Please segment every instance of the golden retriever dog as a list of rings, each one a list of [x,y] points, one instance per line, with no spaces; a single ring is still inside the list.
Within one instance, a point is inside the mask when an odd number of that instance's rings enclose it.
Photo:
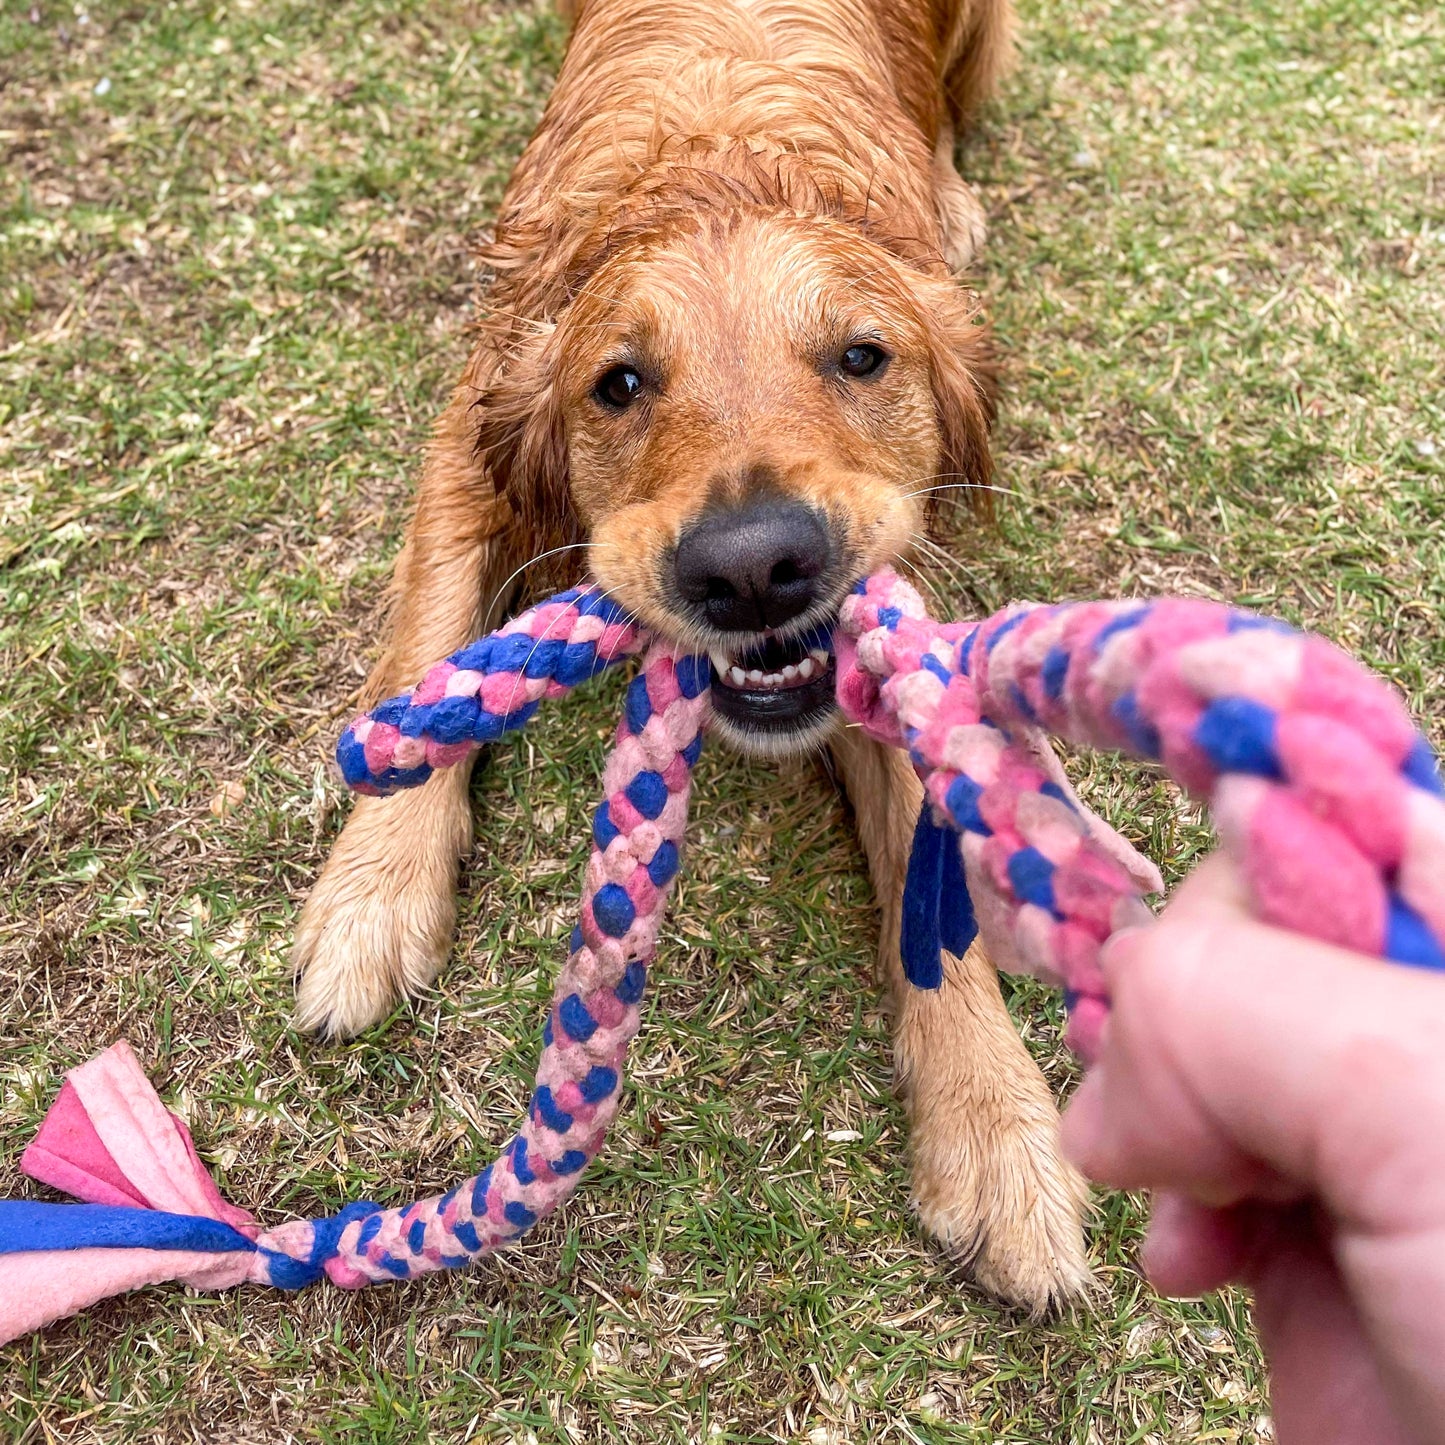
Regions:
[[[975,944],[934,992],[905,987],[897,949],[901,890],[921,790],[904,756],[834,727],[832,658],[808,644],[860,574],[911,554],[927,527],[933,488],[987,486],[992,405],[988,342],[974,298],[955,282],[983,237],[981,206],[953,167],[955,129],[988,93],[1010,52],[1011,0],[582,0],[555,93],[511,180],[486,257],[495,273],[474,349],[431,443],[396,576],[391,640],[368,685],[371,700],[415,684],[426,667],[500,620],[493,606],[523,563],[559,547],[564,578],[589,571],[649,627],[712,653],[716,732],[738,747],[784,755],[826,741],[853,806],[880,904],[882,977],[893,995],[897,1072],[910,1115],[913,1200],[923,1227],[996,1295],[1038,1313],[1085,1287],[1081,1180],[1061,1158],[1052,1096],[1011,1025],[991,962]],[[467,771],[457,767],[398,797],[358,800],[301,917],[295,943],[301,1023],[326,1035],[354,1034],[434,978],[453,940],[458,862],[472,844]]]

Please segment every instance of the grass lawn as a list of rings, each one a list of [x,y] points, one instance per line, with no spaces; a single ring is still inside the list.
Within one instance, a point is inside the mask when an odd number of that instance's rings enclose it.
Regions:
[[[476,274],[466,242],[485,227],[556,69],[565,37],[544,3],[235,0],[232,5],[12,2],[0,9],[0,1123],[0,1194],[24,1190],[12,1168],[64,1071],[124,1034],[185,1116],[229,1196],[273,1221],[364,1196],[395,1203],[456,1181],[507,1137],[529,1091],[536,1033],[581,873],[587,814],[621,681],[557,710],[477,777],[478,831],[458,948],[435,993],[347,1047],[319,1047],[291,1029],[287,944],[296,912],[347,807],[326,759],[376,644],[379,598],[426,430],[462,357]],[[0,1351],[0,1436],[9,1441],[850,1440],[1010,1442],[1270,1441],[1262,1369],[1243,1297],[1157,1300],[1135,1272],[1140,1202],[1102,1197],[1092,1246],[1101,1288],[1095,1309],[1034,1327],[981,1300],[912,1228],[883,1017],[869,988],[874,909],[842,807],[823,774],[716,756],[701,769],[695,847],[663,943],[627,1103],[610,1147],[571,1205],[514,1251],[463,1276],[359,1294],[143,1291]],[[1026,0],[1022,65],[963,156],[993,219],[982,283],[1008,360],[998,453],[1006,497],[996,545],[958,551],[949,601],[976,610],[1011,598],[1178,591],[1244,601],[1321,629],[1387,673],[1441,738],[1445,654],[1445,14],[1417,0]],[[1178,876],[1209,840],[1161,784],[1085,759],[1085,791]],[[1017,1019],[1062,1094],[1073,1081],[1050,998],[1016,987]]]

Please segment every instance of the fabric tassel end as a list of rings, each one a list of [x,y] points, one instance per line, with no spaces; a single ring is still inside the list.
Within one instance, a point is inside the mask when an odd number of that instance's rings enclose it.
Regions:
[[[74,1196],[78,1205],[0,1200],[0,1342],[8,1341],[113,1295],[163,1281],[178,1281],[206,1291],[222,1289],[248,1280],[257,1260],[258,1226],[249,1214],[225,1201],[197,1154],[185,1124],[164,1107],[128,1045],[123,1040],[70,1074],[20,1164],[25,1175]]]

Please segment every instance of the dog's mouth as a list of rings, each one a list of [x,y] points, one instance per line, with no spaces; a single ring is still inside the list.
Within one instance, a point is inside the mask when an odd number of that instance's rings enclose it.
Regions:
[[[801,634],[785,637],[767,635],[746,641],[735,648],[714,648],[710,654],[712,666],[712,705],[715,712],[744,736],[739,740],[780,741],[827,723],[835,707],[836,672],[831,626],[816,625]]]

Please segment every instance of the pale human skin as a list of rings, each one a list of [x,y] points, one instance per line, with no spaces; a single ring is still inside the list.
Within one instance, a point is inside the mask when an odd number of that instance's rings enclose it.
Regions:
[[[1115,1003],[1099,1057],[1064,1117],[1065,1152],[1093,1179],[1120,1188],[1154,1190],[1154,1208],[1142,1263],[1164,1294],[1194,1295],[1234,1280],[1249,1285],[1270,1368],[1276,1438],[1283,1445],[1385,1445],[1445,1441],[1445,975],[1382,963],[1265,926],[1251,918],[1241,877],[1221,855],[1210,859],[1185,883],[1154,925],[1119,935],[1106,950],[1104,965]]]

